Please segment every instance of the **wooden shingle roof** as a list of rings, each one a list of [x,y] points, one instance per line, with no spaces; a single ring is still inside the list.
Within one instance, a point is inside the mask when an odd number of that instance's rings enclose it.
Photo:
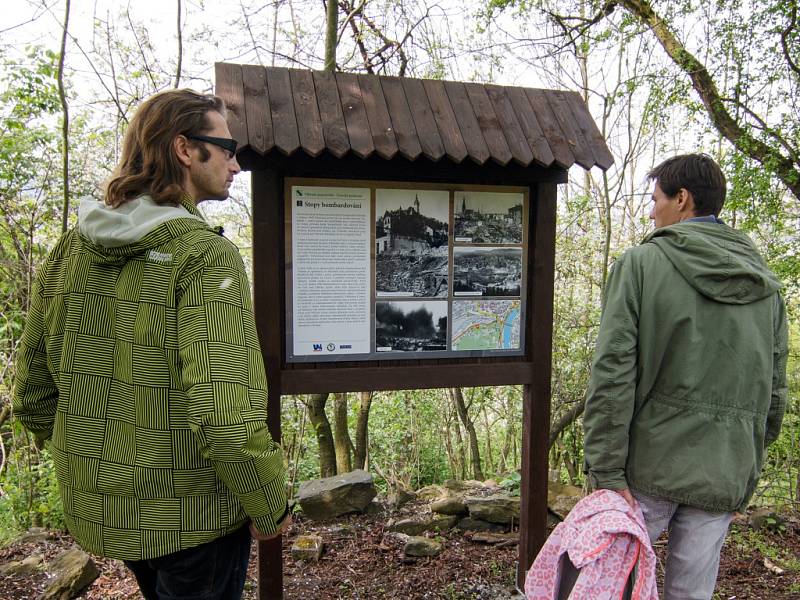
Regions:
[[[264,156],[277,151],[288,156],[300,151],[314,157],[326,151],[339,159],[350,153],[363,159],[375,155],[388,160],[401,156],[412,161],[422,159],[438,161],[444,158],[459,164],[468,159],[480,166],[491,160],[503,166],[513,162],[521,166],[554,166],[566,169],[576,163],[587,169],[596,166],[607,170],[614,160],[580,95],[574,92],[445,81],[216,63],[216,93],[226,101],[230,132],[241,144]]]

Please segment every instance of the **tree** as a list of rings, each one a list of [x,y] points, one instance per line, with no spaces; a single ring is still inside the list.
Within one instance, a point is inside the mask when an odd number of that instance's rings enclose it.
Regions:
[[[348,426],[348,416],[347,393],[336,393],[334,396],[334,423],[333,436],[336,460],[336,473],[340,474],[352,471],[352,461],[351,454],[352,442],[350,438]]]
[[[309,415],[309,419],[313,427],[318,443],[320,476],[324,478],[336,475],[337,469],[337,463],[332,430],[325,409],[329,393],[323,393],[321,394],[312,394],[307,397],[306,404]]]
[[[470,452],[470,462],[472,469],[472,477],[476,480],[481,481],[485,479],[482,469],[479,445],[474,422],[470,416],[468,411],[472,404],[472,400],[467,406],[461,388],[450,388],[448,389],[451,400],[456,408],[459,417],[467,433],[468,437]]]

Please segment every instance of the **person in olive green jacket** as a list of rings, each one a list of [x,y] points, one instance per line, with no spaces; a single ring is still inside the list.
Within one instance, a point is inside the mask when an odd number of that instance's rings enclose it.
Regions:
[[[152,96],[138,109],[127,130],[120,164],[107,187],[104,204],[88,198],[80,204],[78,225],[61,238],[38,271],[31,307],[19,350],[13,410],[17,419],[40,439],[49,439],[68,529],[83,547],[96,554],[124,560],[134,573],[146,599],[228,599],[242,596],[253,534],[260,539],[275,537],[288,523],[283,453],[271,438],[266,424],[267,385],[244,265],[236,247],[205,222],[195,205],[201,201],[227,198],[233,178],[240,170],[220,99],[188,90],[173,90]]]
[[[648,173],[654,183],[652,215],[656,229],[616,261],[609,274],[585,409],[585,469],[592,487],[619,491],[633,506],[635,498],[642,507],[652,541],[668,528],[670,532],[664,591],[665,600],[711,599],[718,571],[719,555],[733,512],[745,509],[758,481],[767,446],[777,438],[787,401],[786,366],[788,351],[786,314],[779,283],[749,238],[718,220],[726,194],[725,177],[716,163],[708,156],[695,154],[670,158]]]

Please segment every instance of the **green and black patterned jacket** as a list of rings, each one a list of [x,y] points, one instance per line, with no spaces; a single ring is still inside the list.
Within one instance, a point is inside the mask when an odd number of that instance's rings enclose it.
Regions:
[[[69,530],[85,549],[108,557],[132,560],[153,558],[210,541],[243,525],[249,518],[262,533],[273,533],[286,508],[284,458],[266,427],[267,386],[244,266],[235,246],[209,227],[189,200],[181,206],[160,206],[144,195],[114,210],[89,199],[80,206],[78,227],[62,237],[39,270],[18,359],[13,412],[24,425],[43,440],[49,438]]]

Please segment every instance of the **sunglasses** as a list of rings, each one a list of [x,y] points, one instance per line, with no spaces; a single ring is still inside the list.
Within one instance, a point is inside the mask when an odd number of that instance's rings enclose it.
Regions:
[[[186,137],[193,140],[205,142],[215,145],[231,153],[232,157],[235,153],[238,145],[237,141],[233,139],[199,135],[187,135]]]

